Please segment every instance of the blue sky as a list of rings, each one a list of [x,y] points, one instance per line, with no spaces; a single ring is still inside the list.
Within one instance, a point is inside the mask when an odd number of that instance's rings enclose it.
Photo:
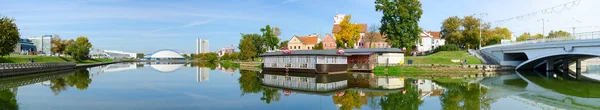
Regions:
[[[66,39],[75,38],[79,36],[85,36],[89,38],[95,47],[108,50],[116,50],[149,53],[162,49],[171,49],[186,53],[195,52],[195,38],[201,38],[210,40],[210,50],[215,51],[221,48],[231,45],[237,46],[240,38],[240,33],[259,33],[261,28],[268,24],[282,29],[281,39],[286,40],[295,35],[307,35],[315,33],[330,33],[333,22],[333,17],[336,13],[353,15],[352,22],[358,23],[379,24],[382,14],[374,9],[374,0],[144,0],[51,0],[0,0],[0,14],[15,18],[23,38],[52,34],[57,34]],[[450,16],[462,16],[485,12],[489,15],[483,17],[484,21],[492,22],[517,16],[562,4],[573,0],[421,0],[424,12],[419,24],[424,30],[440,31],[441,21]],[[572,27],[600,25],[600,16],[595,14],[600,13],[600,9],[593,4],[600,4],[598,0],[581,0],[580,4],[567,10],[550,14],[539,14],[524,19],[512,20],[506,23],[491,25],[507,27],[516,34],[525,32],[542,33],[542,23],[536,21],[543,18],[549,20],[545,27],[546,33],[550,30],[563,30],[572,31]],[[600,30],[600,28],[578,28],[577,32]]]

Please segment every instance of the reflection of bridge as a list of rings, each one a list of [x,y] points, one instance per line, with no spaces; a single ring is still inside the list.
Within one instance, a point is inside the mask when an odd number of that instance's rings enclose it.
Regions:
[[[542,108],[549,109],[600,109],[600,99],[596,99],[600,94],[596,94],[599,85],[580,85],[588,83],[575,83],[564,81],[558,81],[554,79],[547,79],[543,77],[533,75],[532,76],[517,74],[513,74],[511,75],[505,75],[497,77],[487,78],[479,82],[483,85],[489,88],[494,88],[485,96],[493,98],[500,98],[509,96],[508,98],[530,105]],[[595,89],[589,89],[582,86],[588,86]],[[570,87],[558,84],[570,85],[575,87]]]
[[[21,76],[9,77],[0,79],[0,90],[15,88],[22,86],[38,83],[54,79],[60,78],[71,75],[74,73],[71,69],[71,71],[62,71],[46,73],[41,74],[37,74]]]

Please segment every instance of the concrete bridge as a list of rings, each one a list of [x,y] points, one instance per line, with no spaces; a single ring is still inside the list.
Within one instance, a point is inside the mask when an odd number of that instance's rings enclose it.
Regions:
[[[543,39],[520,42],[510,44],[494,45],[481,48],[479,52],[497,64],[504,65],[515,66],[517,70],[546,70],[550,71],[555,70],[569,70],[569,65],[575,63],[578,71],[581,67],[581,61],[590,58],[600,57],[600,31],[595,32],[591,32],[574,34],[575,36],[562,37],[551,39]]]

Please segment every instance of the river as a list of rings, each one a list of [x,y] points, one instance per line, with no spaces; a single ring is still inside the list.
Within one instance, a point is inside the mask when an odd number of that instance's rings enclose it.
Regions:
[[[600,84],[587,81],[579,81],[566,78],[562,78],[558,75],[533,72],[521,72],[469,78],[444,78],[377,76],[371,73],[350,73],[323,75],[296,73],[283,73],[242,70],[232,67],[223,67],[217,64],[152,63],[121,63],[68,71],[61,71],[6,78],[0,78],[0,109],[12,109],[35,110],[47,109],[56,110],[84,110],[99,109],[103,110],[126,109],[141,109],[145,110],[164,109],[209,109],[278,110],[329,110],[340,109],[405,110],[415,109],[432,110],[444,109],[448,110],[469,109],[512,109],[516,110],[555,109],[600,109]]]

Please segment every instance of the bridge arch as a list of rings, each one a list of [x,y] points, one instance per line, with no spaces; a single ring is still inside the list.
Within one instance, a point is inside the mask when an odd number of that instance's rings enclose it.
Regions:
[[[517,70],[528,69],[532,68],[533,69],[537,69],[534,67],[539,67],[540,65],[544,65],[546,62],[546,60],[558,61],[563,60],[566,58],[575,58],[581,60],[589,59],[592,58],[596,57],[600,57],[600,53],[580,52],[562,52],[564,53],[559,53],[549,54],[538,56],[537,57],[528,59],[528,60],[523,62],[516,67]],[[568,63],[570,64],[577,60],[570,60]],[[552,62],[552,64],[556,63],[557,62]]]

